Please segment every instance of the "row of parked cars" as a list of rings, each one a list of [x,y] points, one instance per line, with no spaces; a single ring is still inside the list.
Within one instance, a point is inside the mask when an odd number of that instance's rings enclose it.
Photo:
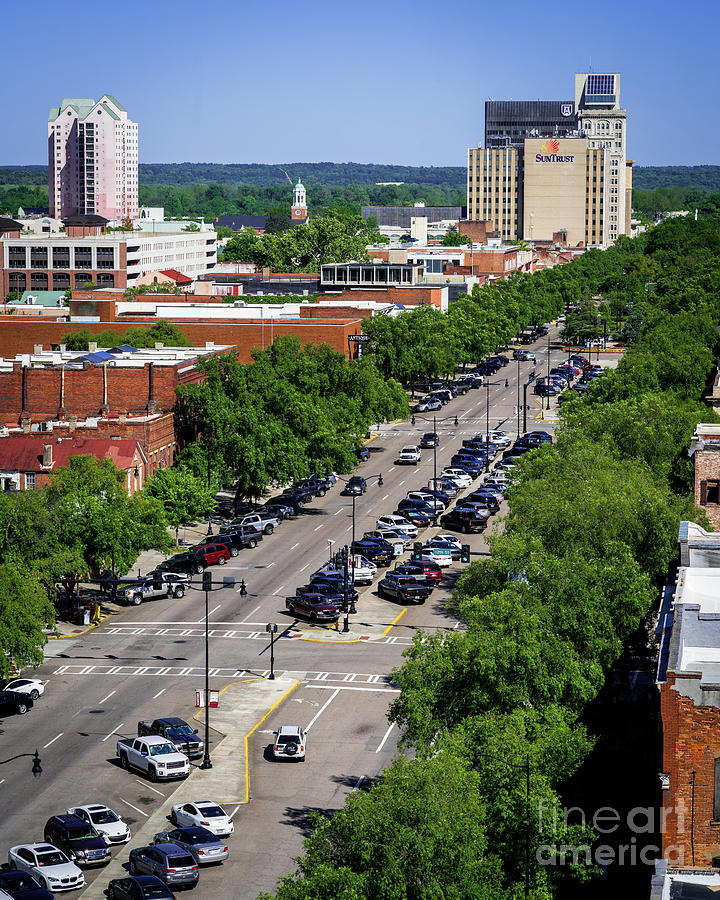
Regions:
[[[535,384],[534,393],[539,396],[547,397],[561,394],[570,387],[580,395],[596,380],[601,377],[603,368],[599,363],[591,364],[587,358],[577,355],[572,355],[568,361],[551,369],[548,375],[538,379]]]

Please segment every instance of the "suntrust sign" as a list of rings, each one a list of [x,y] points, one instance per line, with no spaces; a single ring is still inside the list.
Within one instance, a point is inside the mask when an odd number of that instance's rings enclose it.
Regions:
[[[558,151],[560,148],[559,141],[554,140],[547,140],[541,147],[539,152],[535,154],[535,161],[539,163],[572,163],[574,160],[574,155],[559,155]]]

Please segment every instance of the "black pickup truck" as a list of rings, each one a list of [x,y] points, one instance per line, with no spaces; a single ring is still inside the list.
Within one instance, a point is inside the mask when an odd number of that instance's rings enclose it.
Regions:
[[[139,737],[154,735],[162,736],[173,743],[179,751],[191,758],[196,758],[202,755],[204,751],[204,743],[197,735],[197,729],[193,729],[183,719],[176,717],[155,718],[151,723],[144,721],[138,721],[137,732]]]
[[[400,575],[394,572],[388,572],[383,580],[378,583],[378,596],[382,599],[392,599],[398,602],[420,604],[424,603],[431,593],[431,589],[420,583],[412,576]]]

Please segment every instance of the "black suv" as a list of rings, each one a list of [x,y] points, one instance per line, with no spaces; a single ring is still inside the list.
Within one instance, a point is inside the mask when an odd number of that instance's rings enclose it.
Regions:
[[[205,559],[195,552],[190,551],[183,553],[177,554],[162,562],[156,567],[159,571],[191,574],[198,574],[204,571],[207,566]]]
[[[436,432],[429,432],[424,434],[423,435],[419,444],[422,449],[431,449],[440,445],[440,440]]]
[[[367,489],[366,479],[361,476],[352,476],[348,481],[342,493],[349,496],[354,495],[362,495]]]
[[[263,535],[253,526],[247,525],[245,526],[238,526],[234,529],[222,532],[222,543],[230,549],[231,556],[236,557],[240,549],[245,548],[255,548],[258,542],[263,539]],[[210,536],[203,539],[198,546],[217,543],[217,536]]]
[[[48,843],[65,852],[68,857],[79,865],[102,865],[110,860],[110,850],[104,839],[93,826],[72,814],[62,814],[51,817],[47,822],[44,829],[44,840]]]

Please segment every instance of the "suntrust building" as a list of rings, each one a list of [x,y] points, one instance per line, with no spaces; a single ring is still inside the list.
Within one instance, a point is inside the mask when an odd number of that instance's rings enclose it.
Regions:
[[[574,101],[487,101],[485,109],[485,144],[469,150],[467,191],[469,220],[492,220],[504,240],[553,241],[561,236],[568,244],[604,247],[614,242],[620,234],[630,234],[631,164],[626,158],[626,111],[619,107],[619,74],[576,74]]]

